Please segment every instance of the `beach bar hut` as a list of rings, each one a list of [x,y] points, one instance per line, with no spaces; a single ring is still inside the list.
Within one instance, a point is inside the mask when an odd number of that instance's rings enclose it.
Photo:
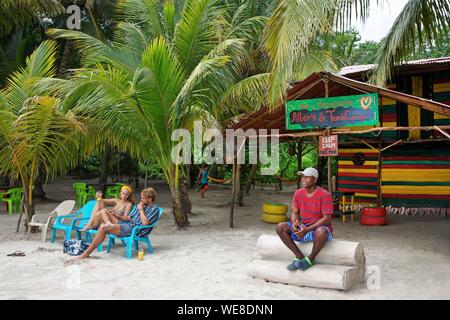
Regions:
[[[396,68],[390,84],[385,87],[374,86],[365,82],[373,65],[343,68],[338,74],[323,72],[313,74],[302,81],[292,85],[288,92],[286,101],[271,109],[264,107],[235,124],[234,129],[278,129],[280,142],[295,141],[299,143],[314,142],[319,136],[338,135],[338,146],[337,191],[353,193],[356,204],[362,206],[378,205],[386,207],[389,213],[450,216],[450,58],[410,61]],[[331,182],[330,164],[328,170],[329,187]],[[234,205],[232,196],[231,216]]]

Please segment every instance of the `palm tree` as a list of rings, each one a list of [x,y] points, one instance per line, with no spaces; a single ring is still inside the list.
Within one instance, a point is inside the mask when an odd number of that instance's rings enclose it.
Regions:
[[[377,66],[374,71],[373,76],[371,81],[379,85],[384,84],[391,76],[391,71],[393,64],[401,61],[410,55],[420,51],[428,45],[439,45],[448,40],[448,36],[450,33],[450,2],[446,0],[409,0],[395,21],[387,36],[382,40],[380,49],[377,55],[375,63]]]
[[[304,61],[310,52],[310,44],[321,34],[330,33],[337,29],[343,31],[352,24],[352,15],[363,21],[368,17],[371,0],[280,0],[267,25],[265,43],[272,65],[270,80],[270,99],[273,106],[279,99],[284,97],[288,83],[292,80],[300,80],[309,74],[299,72]],[[372,81],[378,84],[383,84],[390,77],[393,64],[398,62],[407,55],[417,50],[415,44],[417,40],[420,47],[427,43],[438,43],[448,35],[450,26],[450,3],[446,0],[409,0],[395,22],[382,44],[376,59],[377,67],[374,72]],[[386,1],[376,0],[378,5]]]
[[[189,222],[181,207],[179,189],[180,166],[172,161],[172,151],[177,142],[172,142],[171,135],[175,129],[183,128],[192,129],[193,120],[202,120],[209,126],[220,127],[219,118],[227,119],[230,114],[235,114],[259,107],[267,86],[267,74],[249,74],[251,43],[258,42],[266,17],[254,17],[236,24],[230,23],[229,7],[221,1],[203,0],[173,1],[123,0],[118,2],[118,14],[122,21],[118,23],[113,41],[104,42],[81,32],[65,30],[49,30],[50,36],[59,39],[71,39],[80,50],[84,68],[77,71],[71,81],[48,81],[47,87],[59,92],[64,92],[64,106],[96,128],[96,137],[92,138],[91,145],[99,144],[102,139],[118,149],[131,154],[139,160],[155,159],[161,167],[172,194],[172,204],[175,221],[179,227],[186,227]],[[247,96],[248,103],[238,104],[241,96]]]
[[[79,142],[81,135],[86,133],[84,126],[72,112],[63,113],[60,108],[61,101],[57,96],[46,95],[38,82],[45,78],[52,78],[55,74],[56,43],[51,41],[44,41],[26,61],[26,67],[18,69],[7,81],[7,85],[0,93],[0,174],[21,180],[24,191],[25,214],[29,222],[34,212],[33,199],[32,195],[33,185],[40,169],[48,176],[63,173],[74,166],[78,161]]]
[[[64,12],[64,7],[56,0],[2,0],[0,3],[0,42],[7,37],[13,32],[27,25],[29,25],[39,21],[44,16],[51,17]]]

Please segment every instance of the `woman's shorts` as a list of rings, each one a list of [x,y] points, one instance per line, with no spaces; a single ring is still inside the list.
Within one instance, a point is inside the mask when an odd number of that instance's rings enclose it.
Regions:
[[[200,187],[201,190],[205,190],[205,191],[209,189],[208,183],[205,183],[200,185],[201,189]]]

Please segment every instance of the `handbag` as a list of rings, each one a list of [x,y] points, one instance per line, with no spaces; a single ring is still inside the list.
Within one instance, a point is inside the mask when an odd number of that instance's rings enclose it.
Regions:
[[[69,239],[71,240],[65,240],[63,246],[63,252],[68,254],[72,256],[77,256],[83,254],[85,250],[86,251],[90,244],[83,240]]]

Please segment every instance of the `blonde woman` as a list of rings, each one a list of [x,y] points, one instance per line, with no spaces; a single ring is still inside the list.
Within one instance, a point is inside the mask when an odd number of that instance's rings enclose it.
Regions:
[[[152,188],[147,188],[141,191],[140,202],[137,206],[137,210],[131,213],[132,218],[129,222],[119,221],[119,223],[108,224],[103,224],[99,227],[98,232],[87,249],[82,255],[75,258],[72,261],[88,258],[91,253],[103,242],[107,234],[113,234],[120,237],[129,237],[132,233],[134,227],[150,225],[159,219],[159,206],[155,203],[156,197],[156,191]],[[140,230],[135,234],[139,237],[146,237],[153,230],[150,228]]]
[[[121,189],[119,199],[104,199],[98,200],[94,208],[89,221],[84,227],[81,231],[85,231],[89,229],[97,229],[102,224],[118,223],[120,221],[130,221],[130,217],[129,215],[133,207],[134,202],[133,191],[131,187],[127,185],[123,185]],[[102,193],[97,191],[96,196],[97,199],[101,198]],[[115,206],[112,208],[106,208],[106,206]]]

